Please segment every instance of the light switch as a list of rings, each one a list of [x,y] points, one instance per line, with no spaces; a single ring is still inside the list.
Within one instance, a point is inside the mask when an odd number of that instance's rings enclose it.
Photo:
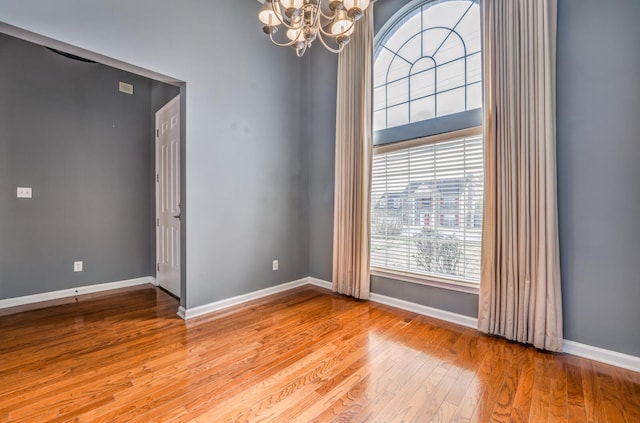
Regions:
[[[30,187],[17,187],[17,198],[32,198],[32,188]]]

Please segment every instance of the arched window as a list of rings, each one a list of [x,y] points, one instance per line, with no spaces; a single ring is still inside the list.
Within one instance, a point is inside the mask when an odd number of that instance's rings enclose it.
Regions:
[[[417,122],[481,107],[481,54],[479,4],[474,0],[430,1],[418,5],[388,27],[376,48],[374,82],[374,129],[379,130]]]
[[[374,153],[372,167],[371,204],[371,260],[372,274],[441,286],[457,285],[456,289],[477,290],[480,274],[483,190],[482,91],[480,16],[478,0],[427,0],[411,3],[395,15],[377,35],[374,68]]]

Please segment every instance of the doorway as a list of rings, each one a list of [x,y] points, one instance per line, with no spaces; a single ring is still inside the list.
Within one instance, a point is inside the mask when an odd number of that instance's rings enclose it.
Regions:
[[[146,170],[143,179],[136,179],[136,185],[139,181],[147,190],[132,194],[131,204],[140,205],[139,199],[144,198],[144,219],[140,226],[131,226],[132,221],[129,210],[127,208],[127,223],[134,229],[130,231],[119,231],[129,235],[138,236],[138,242],[133,242],[128,238],[121,242],[121,237],[115,237],[113,233],[109,233],[104,237],[94,237],[102,239],[102,243],[86,243],[81,245],[97,246],[104,247],[104,239],[115,239],[121,243],[111,251],[117,251],[121,256],[133,258],[131,262],[126,263],[126,271],[123,272],[123,260],[105,260],[103,253],[94,253],[97,258],[91,257],[85,257],[88,250],[84,246],[82,252],[84,256],[66,254],[59,246],[61,242],[59,237],[56,238],[55,248],[47,249],[47,254],[51,255],[62,252],[65,256],[61,258],[54,257],[58,262],[69,261],[69,255],[73,261],[78,257],[84,261],[84,270],[79,273],[73,273],[74,279],[70,280],[66,267],[61,267],[60,276],[52,275],[51,268],[47,269],[49,281],[58,281],[56,289],[65,289],[76,288],[84,283],[81,279],[86,280],[92,284],[84,288],[86,289],[100,286],[100,282],[139,283],[143,280],[157,285],[157,279],[153,280],[153,276],[157,268],[156,258],[153,251],[157,251],[156,224],[154,217],[157,213],[154,209],[155,203],[155,171],[154,167],[155,145],[151,146],[151,142],[155,143],[156,136],[153,132],[155,120],[155,111],[168,100],[176,96],[176,90],[181,93],[179,122],[180,132],[180,148],[184,149],[186,136],[184,115],[185,109],[186,82],[167,75],[91,51],[31,32],[0,22],[0,36],[6,35],[27,42],[52,49],[77,58],[86,59],[89,63],[93,62],[130,73],[130,76],[118,79],[122,81],[130,82],[138,76],[151,80],[151,112],[139,120],[139,122],[148,122],[146,127],[144,151],[145,156],[144,161]],[[186,262],[186,235],[183,229],[179,235],[177,257],[178,264]],[[176,293],[180,295],[183,307],[186,300],[187,288],[184,279],[184,274],[179,273]],[[123,91],[117,94],[131,99],[144,92],[143,85],[136,84],[136,88],[133,94]],[[186,167],[184,150],[179,153],[179,172],[185,172]],[[87,222],[86,216],[105,217],[104,208],[98,207],[98,212],[84,215],[82,222]],[[61,89],[62,94],[80,92],[75,81],[73,86],[65,91]],[[108,270],[114,268],[118,270],[118,279],[104,275]],[[183,213],[181,218],[183,224],[186,207],[186,199],[182,197],[182,201],[179,205]],[[63,191],[63,195],[53,196],[53,198],[66,199],[66,194],[72,191],[65,185]],[[102,220],[97,224],[88,226],[93,228],[112,227],[114,225],[106,225]],[[180,174],[179,193],[184,193],[184,175]],[[124,166],[125,169],[141,169],[139,160],[128,167]],[[133,249],[130,254],[124,254],[121,245],[129,246]],[[33,293],[40,294],[50,292],[47,288],[40,287]],[[74,177],[70,180],[80,180],[86,190],[86,179]],[[140,234],[139,228],[144,228],[144,239],[140,240]],[[74,125],[70,125],[74,133],[81,133]],[[131,179],[127,179],[126,188],[131,189]],[[109,125],[109,132],[121,125]],[[61,203],[73,206],[77,203],[69,201]],[[101,84],[90,84],[87,86],[101,88]],[[30,243],[42,249],[43,243]],[[17,257],[28,257],[32,254],[22,253]],[[7,172],[8,166],[0,166],[0,170]],[[24,279],[39,280],[25,274]],[[100,189],[94,189],[90,192],[105,192]],[[83,109],[80,112],[94,113],[95,112]],[[134,110],[143,110],[145,106],[140,106]],[[47,128],[46,135],[50,138],[50,130]],[[112,148],[114,144],[110,142],[105,144]],[[107,192],[120,192],[110,188]],[[64,215],[65,220],[72,214],[69,213]],[[38,138],[31,136],[26,139],[32,140]],[[62,243],[66,245],[75,245],[71,242]],[[58,82],[51,87],[60,87]],[[51,91],[48,89],[40,91],[43,93]],[[43,191],[39,190],[34,192],[38,195]],[[106,216],[116,216],[113,212]],[[89,145],[84,141],[81,146]],[[99,262],[103,267],[94,265]],[[111,104],[106,101],[99,104]],[[59,161],[64,163],[67,157]],[[99,204],[96,202],[89,202],[89,204]],[[118,166],[123,167],[121,160]],[[29,205],[26,201],[20,204]],[[110,204],[121,204],[115,201]],[[91,130],[86,133],[95,134]],[[78,113],[74,116],[79,116],[83,113]],[[62,139],[70,140],[68,136]],[[71,211],[77,212],[77,207]],[[145,270],[141,273],[142,265]],[[47,74],[51,73],[47,67]],[[9,179],[2,177],[2,181]],[[106,181],[100,177],[99,181]],[[121,220],[118,227],[122,227]],[[85,234],[85,231],[79,232],[74,232]],[[14,263],[21,263],[15,259]],[[75,231],[66,231],[71,234]],[[56,228],[55,224],[49,226]],[[116,90],[120,88],[116,84]],[[74,149],[74,155],[78,149]],[[32,154],[24,157],[32,157]],[[97,170],[103,169],[98,166]],[[11,252],[15,254],[14,248]],[[130,275],[130,279],[125,279]],[[104,90],[99,92],[108,92]],[[16,168],[22,169],[22,166]],[[51,218],[50,214],[47,219]]]

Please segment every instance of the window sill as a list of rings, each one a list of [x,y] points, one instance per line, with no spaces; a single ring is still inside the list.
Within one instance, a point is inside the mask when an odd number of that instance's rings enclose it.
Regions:
[[[371,268],[370,275],[375,276],[398,280],[417,284],[431,286],[439,288],[478,295],[479,291],[479,285],[472,283],[457,280],[412,274],[385,269],[377,268]]]

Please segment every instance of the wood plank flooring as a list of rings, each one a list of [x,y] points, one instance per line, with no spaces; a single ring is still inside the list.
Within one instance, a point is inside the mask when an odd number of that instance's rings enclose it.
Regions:
[[[477,331],[373,303],[356,301],[313,287],[303,287],[185,322],[176,316],[178,301],[155,287],[144,286],[81,299],[74,303],[0,317],[0,422],[215,422],[238,421],[301,422],[563,422],[640,423],[640,374],[568,355],[550,354],[481,334]]]

